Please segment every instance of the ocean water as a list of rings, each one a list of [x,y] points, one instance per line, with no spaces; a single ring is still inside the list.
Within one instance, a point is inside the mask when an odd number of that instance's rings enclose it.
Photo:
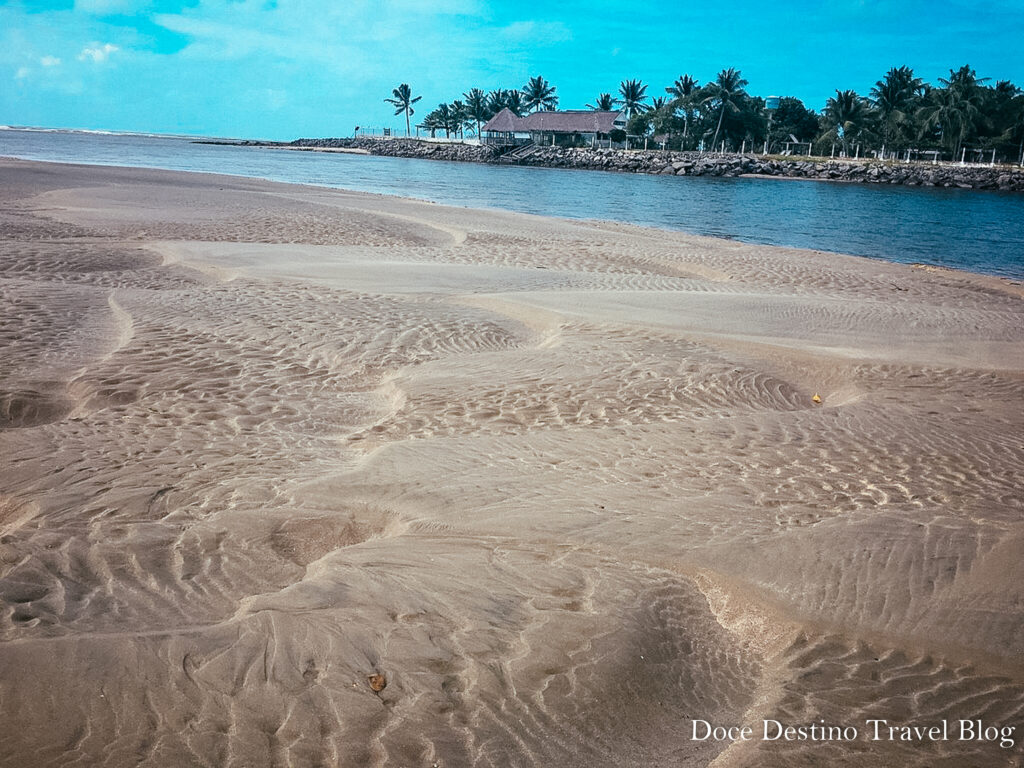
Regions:
[[[220,173],[426,199],[444,204],[499,209],[570,218],[605,219],[751,242],[837,252],[907,263],[923,263],[1024,279],[1024,195],[963,190],[758,179],[693,178],[505,166],[199,144],[186,138],[57,131],[2,129],[0,133],[0,156],[62,162],[146,167]]]

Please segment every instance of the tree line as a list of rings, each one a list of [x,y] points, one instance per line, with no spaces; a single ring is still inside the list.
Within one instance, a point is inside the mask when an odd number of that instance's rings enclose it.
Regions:
[[[669,149],[738,151],[745,148],[779,152],[795,139],[817,154],[900,156],[906,151],[934,152],[948,159],[960,160],[968,151],[1019,162],[1024,161],[1024,91],[1006,79],[992,83],[966,64],[933,85],[925,82],[906,66],[891,68],[864,96],[853,90],[837,90],[819,113],[809,109],[796,97],[782,97],[771,111],[765,98],[747,93],[747,82],[736,68],[723,69],[713,80],[703,85],[686,73],[664,89],[665,96],[650,97],[642,80],[622,80],[616,94],[604,91],[585,107],[592,110],[623,110],[628,117],[627,134],[642,140],[655,139]],[[534,111],[558,109],[557,89],[541,76],[535,76],[520,89],[469,90],[459,99],[439,105],[416,126],[434,135],[442,131],[448,138],[480,133],[483,124],[505,107],[519,117]],[[409,136],[416,101],[408,84],[402,83],[386,101],[395,107],[395,115],[405,114]]]

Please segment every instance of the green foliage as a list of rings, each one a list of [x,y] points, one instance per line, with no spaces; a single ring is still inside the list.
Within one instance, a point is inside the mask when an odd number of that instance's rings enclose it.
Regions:
[[[837,90],[819,115],[794,97],[782,97],[769,125],[764,99],[746,93],[747,82],[736,68],[722,69],[714,80],[702,86],[686,73],[665,89],[666,96],[652,99],[647,94],[648,86],[639,80],[622,80],[616,97],[604,92],[585,107],[608,112],[620,107],[627,115],[630,136],[666,135],[673,149],[717,149],[724,142],[727,149],[762,148],[767,139],[770,151],[780,151],[791,134],[799,141],[813,141],[817,150],[828,155],[833,144],[848,155],[859,145],[862,156],[885,147],[887,151],[942,149],[947,158],[959,159],[962,148],[996,150],[1001,157],[1019,160],[1024,153],[1024,94],[1012,83],[1003,80],[992,85],[966,64],[930,86],[906,66],[892,67],[873,85],[867,98],[851,90]],[[466,127],[479,132],[483,123],[506,107],[519,117],[532,110],[558,108],[556,89],[541,76],[532,77],[521,90],[496,89],[486,93],[477,87],[465,92],[461,100],[437,107],[421,124],[429,130],[460,136]],[[386,101],[396,106],[396,114],[413,115],[412,105],[419,100],[404,83]],[[615,131],[612,140],[623,141],[625,132]]]
[[[410,135],[410,116],[415,113],[411,106],[423,97],[412,97],[411,87],[407,84],[403,83],[393,90],[393,98],[386,98],[384,101],[391,104],[396,107],[394,115],[405,113],[407,125],[406,135]]]
[[[920,106],[923,99],[924,85],[920,78],[915,77],[912,70],[908,67],[891,68],[882,80],[877,81],[871,91],[870,100],[876,111],[882,139],[890,149],[899,149],[908,146],[913,140],[915,133],[913,115]]]
[[[513,90],[497,89],[490,92],[487,97],[487,104],[488,118],[495,115],[503,109],[508,108],[515,116],[522,116],[525,110],[521,92]]]
[[[837,91],[835,97],[830,98],[826,104],[822,124],[824,130],[822,138],[829,138],[842,143],[844,155],[850,152],[851,142],[872,138],[871,130],[876,117],[869,102],[852,90]]]
[[[718,148],[718,138],[726,112],[740,112],[742,102],[747,96],[744,87],[749,83],[741,75],[739,71],[733,68],[729,68],[719,72],[716,80],[706,85],[703,90],[702,105],[715,107],[719,114],[718,121],[711,144],[712,149]]]
[[[695,120],[702,93],[697,80],[687,74],[683,74],[675,81],[672,86],[666,87],[665,92],[672,98],[671,105],[681,116],[683,121],[682,135],[679,140],[679,146],[683,149],[690,148],[690,126]]]
[[[644,137],[649,135],[651,131],[651,111],[638,112],[628,119],[626,132],[630,136]]]
[[[488,120],[492,115],[489,109],[487,96],[480,88],[473,88],[462,95],[465,100],[465,111],[468,118],[475,122],[477,136],[479,136],[482,124]]]
[[[806,108],[802,101],[793,97],[781,97],[779,107],[773,115],[770,140],[771,144],[770,148],[780,149],[783,143],[790,140],[790,135],[795,136],[798,141],[812,141],[819,132],[819,120],[817,114]]]
[[[644,103],[647,98],[646,94],[647,86],[643,84],[641,80],[625,80],[620,83],[619,93],[620,97],[617,101],[622,107],[628,117],[631,118],[641,112],[647,111],[650,107]]]
[[[550,85],[543,77],[537,76],[530,79],[522,89],[523,105],[527,111],[548,110],[554,110],[559,105],[555,87]]]

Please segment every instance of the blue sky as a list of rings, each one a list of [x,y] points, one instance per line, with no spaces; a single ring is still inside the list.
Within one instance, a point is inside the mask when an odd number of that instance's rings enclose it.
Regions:
[[[685,72],[704,82],[725,66],[739,67],[755,95],[794,95],[819,110],[836,88],[853,88],[864,95],[889,67],[907,64],[930,83],[967,62],[982,76],[1024,84],[1024,0],[977,2],[941,0],[836,0],[824,3],[708,2],[629,3],[592,0],[541,3],[470,0],[348,0],[0,0],[0,124],[9,124],[283,139],[305,136],[351,135],[353,125],[405,126],[383,100],[399,82],[408,82],[421,99],[417,115],[472,88],[520,87],[532,75],[541,74],[558,88],[562,108],[582,107],[602,92],[614,92],[622,78],[641,78],[654,96]]]

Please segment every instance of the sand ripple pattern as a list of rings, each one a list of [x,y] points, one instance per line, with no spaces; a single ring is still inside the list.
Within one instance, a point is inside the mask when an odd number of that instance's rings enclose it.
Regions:
[[[1024,728],[1024,493],[1024,308],[1019,287],[1006,281],[591,222],[567,222],[212,176],[0,161],[0,767],[13,766],[695,766],[1007,766],[1022,754],[986,742],[716,743],[689,739],[693,717],[721,724],[857,724],[874,717],[917,726],[964,718]]]

